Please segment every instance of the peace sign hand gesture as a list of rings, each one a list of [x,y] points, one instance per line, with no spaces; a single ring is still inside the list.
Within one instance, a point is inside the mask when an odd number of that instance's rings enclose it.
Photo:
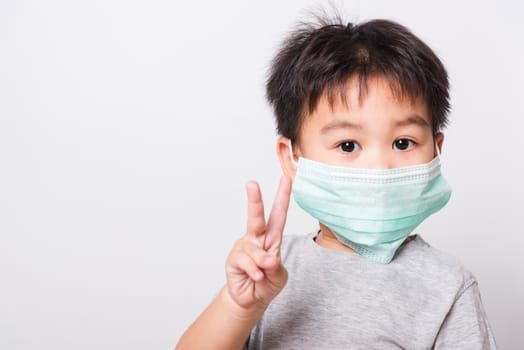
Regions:
[[[284,287],[287,281],[287,272],[281,262],[280,249],[289,203],[291,188],[291,181],[288,177],[282,176],[267,224],[264,215],[264,208],[259,187],[257,183],[253,181],[247,183],[246,188],[248,200],[248,217],[246,234],[236,242],[227,259],[226,265],[227,289],[231,297],[236,304],[244,309],[265,309],[273,299]]]

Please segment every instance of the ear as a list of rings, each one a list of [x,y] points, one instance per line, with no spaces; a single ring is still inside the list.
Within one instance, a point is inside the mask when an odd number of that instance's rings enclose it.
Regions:
[[[291,157],[289,146],[289,139],[285,137],[280,137],[277,141],[276,148],[277,154],[279,159],[283,174],[293,180],[295,176],[296,172],[296,165],[292,162]],[[294,153],[300,153],[295,150],[296,145],[293,145],[293,149]],[[299,160],[295,158],[293,154],[293,159],[297,161]]]
[[[435,141],[439,150],[440,154],[442,153],[442,150],[444,138],[444,134],[442,132],[438,132],[435,137]],[[436,157],[436,154],[435,155]]]

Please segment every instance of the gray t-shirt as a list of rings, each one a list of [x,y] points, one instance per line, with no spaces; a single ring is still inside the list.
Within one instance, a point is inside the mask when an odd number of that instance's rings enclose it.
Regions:
[[[495,341],[483,307],[476,278],[455,259],[430,246],[418,235],[400,247],[391,263],[387,264],[376,263],[357,254],[323,248],[314,242],[316,231],[305,236],[284,236],[281,252],[284,265],[290,274],[287,285],[268,307],[263,316],[251,333],[246,345],[246,349],[382,349],[496,349]]]

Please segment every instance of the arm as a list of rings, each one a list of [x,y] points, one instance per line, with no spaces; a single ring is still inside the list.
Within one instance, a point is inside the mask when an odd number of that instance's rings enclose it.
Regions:
[[[248,198],[248,218],[246,235],[237,241],[226,260],[226,275],[227,283],[216,298],[187,330],[177,344],[176,350],[193,349],[241,349],[253,328],[261,317],[265,309],[273,299],[284,287],[287,281],[287,272],[281,263],[280,254],[280,247],[289,204],[291,188],[290,178],[282,177],[280,184],[267,224],[264,217],[264,209],[258,184],[250,181],[246,186]]]
[[[478,286],[476,281],[472,279],[465,287],[462,293],[458,296],[443,323],[435,341],[434,349],[497,349],[493,334],[483,307]]]
[[[203,312],[184,334],[177,345],[176,350],[191,349],[242,349],[243,346],[251,330],[262,315],[263,311],[251,310],[244,310],[236,304],[230,296],[225,286],[216,298]]]

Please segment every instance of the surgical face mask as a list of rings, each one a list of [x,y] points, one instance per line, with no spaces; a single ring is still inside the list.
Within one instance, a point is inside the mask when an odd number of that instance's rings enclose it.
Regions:
[[[331,166],[301,157],[297,163],[293,157],[291,140],[289,146],[292,161],[297,167],[296,173],[292,188],[293,197],[299,206],[331,230],[340,242],[356,251],[361,255],[379,263],[389,263],[393,258],[397,250],[410,233],[426,218],[441,209],[450,200],[451,188],[440,173],[440,154],[426,164],[390,169],[366,169]]]

